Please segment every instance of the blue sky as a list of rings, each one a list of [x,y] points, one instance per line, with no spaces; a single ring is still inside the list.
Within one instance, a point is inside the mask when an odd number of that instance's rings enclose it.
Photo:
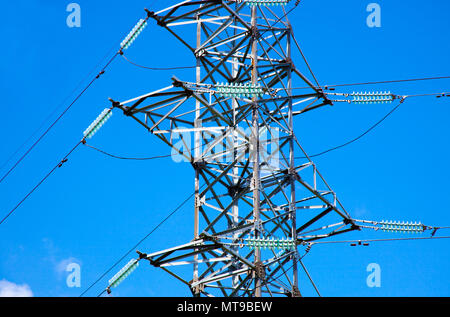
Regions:
[[[83,146],[71,156],[69,162],[55,174],[0,227],[0,286],[13,283],[36,296],[77,296],[158,223],[193,191],[193,172],[189,164],[177,164],[168,159],[143,162],[112,160]],[[72,1],[22,0],[2,3],[0,34],[4,44],[0,60],[0,86],[2,97],[0,164],[4,163],[35,130],[42,131],[63,107],[58,107],[80,82],[93,70],[95,75],[105,55],[115,49],[137,20],[144,16],[144,7],[155,11],[177,2],[173,1],[94,1],[78,0],[82,11],[82,28],[68,28],[66,6]],[[448,121],[450,115],[449,98],[422,97],[408,100],[385,122],[357,143],[317,158],[315,162],[348,211],[357,219],[417,220],[430,225],[450,225],[450,216],[447,205],[450,155]],[[366,7],[371,1],[305,1],[289,16],[296,36],[320,84],[333,84],[450,75],[449,1],[378,1],[382,10],[382,28],[368,28]],[[449,296],[449,240],[374,243],[367,247],[351,247],[347,245],[315,245],[304,262],[323,296]],[[169,85],[172,74],[182,78],[195,78],[190,70],[153,72],[134,67],[118,58],[104,76],[90,89],[26,159],[0,186],[0,215],[6,214],[82,136],[82,132],[108,104],[107,97],[123,100]],[[371,105],[337,104],[296,119],[296,133],[307,152],[312,154],[340,144],[360,134],[389,111],[392,105]],[[148,156],[170,154],[169,149],[131,120],[116,112],[91,143],[107,151],[127,156]],[[128,52],[129,57],[142,64],[155,67],[192,65],[194,59],[177,41],[152,22]],[[190,296],[189,290],[162,271],[149,266],[142,266],[116,290],[113,296]],[[154,251],[192,240],[192,202],[183,208],[139,247],[140,251]],[[415,83],[380,85],[362,89],[389,90],[399,95],[450,91],[450,79]],[[65,266],[73,261],[81,266],[81,288],[67,288]],[[368,288],[366,283],[368,263],[379,263],[381,271],[381,288]],[[128,261],[124,261],[86,295],[95,296],[107,286],[107,280]],[[383,233],[362,233],[338,237],[344,239],[394,237]],[[300,274],[300,287],[305,296],[315,296],[314,291],[304,274]],[[5,173],[11,162],[0,171]],[[339,90],[350,93],[353,88]]]

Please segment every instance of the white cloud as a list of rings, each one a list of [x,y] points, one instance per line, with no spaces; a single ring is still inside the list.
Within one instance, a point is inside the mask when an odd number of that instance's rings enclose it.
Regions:
[[[48,254],[44,259],[45,261],[49,262],[54,269],[57,275],[57,279],[61,279],[68,274],[66,270],[68,265],[72,263],[76,263],[80,265],[82,264],[81,261],[74,257],[70,257],[60,260],[61,257],[58,255],[62,252],[54,245],[53,241],[45,237],[42,241],[46,250]]]
[[[4,280],[0,280],[0,297],[33,297],[33,294],[29,286],[26,284],[19,285],[8,281],[3,279]]]

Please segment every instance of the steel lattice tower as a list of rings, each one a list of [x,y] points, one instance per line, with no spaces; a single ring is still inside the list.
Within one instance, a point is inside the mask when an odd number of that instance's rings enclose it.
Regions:
[[[297,266],[299,258],[310,249],[308,243],[360,228],[345,210],[312,161],[303,150],[294,133],[294,117],[331,103],[318,84],[314,84],[296,66],[291,58],[293,33],[284,5],[269,6],[263,1],[232,1],[205,0],[201,1],[187,1],[158,12],[148,12],[149,19],[153,19],[187,47],[196,59],[195,78],[184,80],[173,77],[170,86],[124,102],[113,101],[113,106],[118,108],[172,148],[172,153],[190,162],[195,172],[195,194],[193,239],[185,244],[154,253],[140,255],[153,265],[166,271],[190,287],[194,296],[256,296],[277,295],[300,296]],[[184,269],[180,274],[178,268],[186,265],[193,268],[187,277]],[[295,95],[294,85],[310,87]],[[295,150],[304,158],[295,160]],[[184,136],[193,135],[193,142]],[[287,1],[273,1],[283,5]]]

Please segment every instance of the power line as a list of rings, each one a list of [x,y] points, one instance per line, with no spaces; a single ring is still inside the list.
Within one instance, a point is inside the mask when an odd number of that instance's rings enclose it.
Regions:
[[[362,82],[356,83],[342,84],[326,85],[325,88],[330,87],[342,87],[349,86],[368,85],[379,84],[392,83],[409,82],[420,81],[435,80],[446,79],[450,79],[450,76],[439,76],[437,77],[432,77],[418,78],[410,79],[390,80],[382,81]]]
[[[192,69],[197,67],[195,66],[187,66],[169,67],[150,67],[141,65],[132,61],[128,58],[122,53],[121,52],[122,57],[129,63],[137,67],[149,70],[159,71],[168,70],[187,69]]]
[[[31,135],[17,148],[1,166],[0,169],[1,170],[6,166],[19,151],[34,137],[44,125],[56,112],[69,98],[71,96],[77,91],[83,82],[85,82],[100,65],[102,61],[104,61],[112,52],[116,46],[115,44],[110,50],[83,79],[77,85],[63,100],[47,117]]]
[[[382,118],[373,125],[363,133],[357,137],[340,145],[334,147],[316,154],[312,155],[308,155],[308,157],[305,156],[301,157],[295,157],[295,159],[304,159],[309,157],[309,158],[321,156],[327,153],[331,152],[349,145],[357,141],[366,135],[379,125],[384,121],[398,109],[403,102],[404,100],[403,98],[398,105],[397,105],[392,109]]]
[[[198,67],[196,66],[188,66],[168,67],[150,67],[139,64],[132,61],[123,54],[123,51],[119,51],[120,55],[128,62],[133,65],[144,69],[160,71],[158,70],[166,70],[187,69],[192,69]],[[272,25],[272,27],[279,22],[296,8],[300,2],[300,0],[297,0],[294,6],[282,16],[275,21]],[[261,35],[268,31],[267,30],[263,32],[259,35]],[[314,77],[315,78],[314,74],[312,74]],[[299,47],[300,53],[301,51]]]
[[[101,114],[83,133],[84,137],[70,150],[58,164],[54,166],[46,176],[42,179],[40,181],[12,210],[0,221],[0,225],[10,216],[11,216],[16,209],[45,181],[54,171],[68,161],[68,158],[77,147],[81,144],[86,144],[86,138],[91,138],[101,127],[112,114],[111,109],[105,109]]]
[[[342,243],[375,242],[386,242],[397,241],[420,240],[443,239],[449,239],[450,236],[442,236],[438,237],[426,237],[404,238],[399,238],[377,239],[355,240],[333,241],[327,241],[311,242],[311,246],[318,244],[338,244]],[[262,285],[263,286],[277,279],[288,272],[294,265],[293,263],[288,269],[275,277],[270,278],[265,280]],[[301,260],[310,252],[307,252],[297,260],[297,263],[301,262]],[[319,296],[321,296],[314,284],[312,280],[310,279]],[[444,226],[440,228],[445,228]]]
[[[450,92],[443,92],[439,93],[425,93],[421,94],[405,95],[404,98],[415,97],[421,97],[436,96],[437,98],[446,97],[450,97]]]
[[[93,83],[103,75],[108,67],[114,60],[118,55],[120,53],[116,53],[106,64],[102,69],[88,84],[76,97],[63,111],[57,118],[56,120],[52,122],[50,126],[40,136],[16,162],[3,176],[0,180],[0,184],[8,176],[33,149],[48,133],[56,124],[81,97],[91,86]]]
[[[441,76],[439,77],[432,77],[409,79],[394,80],[380,81],[364,82],[356,83],[349,83],[328,85],[324,85],[323,87],[326,91],[330,88],[351,86],[368,85],[380,84],[391,83],[412,82],[417,81],[438,80],[443,79],[450,79],[450,76]],[[159,71],[169,70],[186,69],[192,69],[197,67],[195,66],[188,66],[166,67],[151,67],[142,65],[132,61],[123,54],[121,54],[124,59],[131,64],[137,67],[150,70]],[[294,41],[297,47],[312,75],[315,81],[319,88],[322,88],[318,82],[316,77],[313,72],[300,47],[295,38],[294,37]],[[281,90],[293,90],[310,89],[310,86],[300,87],[284,88]],[[441,93],[436,94],[430,94],[416,95],[419,96],[440,95]],[[268,31],[264,31],[263,34]],[[415,94],[410,96],[416,96]]]
[[[113,154],[110,153],[88,144],[85,142],[82,144],[105,155],[116,159],[125,160],[134,160],[141,161],[152,160],[156,159],[172,157],[173,155],[174,154],[161,155],[149,157],[139,157],[141,158],[133,157],[129,157],[121,156]],[[204,145],[199,145],[199,146],[189,149],[189,153],[197,149],[202,147]],[[175,149],[174,147],[174,150],[181,154],[186,153],[180,149]]]
[[[403,99],[399,104],[392,109],[381,119],[373,125],[367,130],[363,133],[357,137],[345,143],[329,149],[316,154],[311,155],[307,156],[311,158],[313,157],[317,157],[333,151],[351,144],[355,142],[363,137],[370,132],[379,125],[391,115],[395,111],[396,111],[403,102]],[[84,145],[112,158],[123,160],[132,160],[143,161],[171,157],[173,154],[155,156],[149,157],[140,157],[142,158],[131,157],[117,156],[119,155],[112,154],[100,149],[86,143]],[[295,159],[304,159],[308,157],[304,156],[302,157],[295,157]],[[196,149],[194,147],[191,151]]]
[[[437,76],[433,77],[426,77],[422,78],[404,79],[395,80],[375,81],[366,82],[350,83],[334,84],[330,85],[323,85],[324,90],[330,90],[330,88],[343,87],[351,86],[370,85],[380,84],[393,83],[411,82],[420,81],[439,80],[446,79],[450,79],[450,76]],[[289,88],[292,90],[310,89],[312,87],[308,86],[304,86],[302,87],[297,87]],[[287,89],[282,89],[285,90],[289,90]]]
[[[142,239],[129,251],[123,256],[108,270],[98,279],[85,290],[80,296],[81,297],[100,281],[107,274],[127,256],[145,240],[155,231],[184,205],[188,201],[190,200],[195,193],[190,195],[186,200],[173,211],[149,233]],[[399,107],[401,103],[388,113],[387,115],[359,137],[353,140],[342,145],[326,151],[322,153],[314,155],[315,156],[321,155],[354,142],[362,137],[373,129],[395,111]],[[107,155],[114,158],[125,160],[148,160],[165,157],[169,157],[170,155],[159,156],[146,158],[132,158],[114,155],[104,151],[88,145],[89,147],[98,151],[103,154]],[[151,68],[140,65],[139,67],[156,70],[175,69],[179,69],[180,67],[168,68],[160,69]],[[65,162],[62,160],[57,167],[56,167],[40,182],[42,183],[56,168],[61,166]],[[104,294],[106,290],[104,290],[97,296],[100,296]],[[195,66],[191,67],[181,67],[183,68],[194,68]],[[286,15],[293,10],[291,9],[288,13],[284,14]],[[29,193],[29,196],[34,190]],[[299,2],[297,0],[296,6]],[[36,188],[41,184],[37,184],[39,185],[34,188]],[[115,57],[118,55],[116,53]],[[72,151],[76,149],[74,148]]]
[[[103,154],[113,158],[124,160],[138,160],[142,161],[149,160],[164,158],[166,158],[172,156],[172,154],[167,155],[163,155],[150,157],[143,157],[139,158],[133,157],[128,157],[118,156],[107,152],[103,150],[97,148],[86,143],[84,145],[97,151]]]
[[[130,249],[121,257],[110,267],[79,296],[79,297],[83,297],[84,293],[85,294],[94,286],[100,281],[114,268],[126,257],[132,252],[135,251],[138,246],[142,243],[154,232],[172,216],[188,202],[195,194],[195,192],[188,196],[181,204],[180,204],[167,216],[159,223],[147,234]],[[107,290],[103,290],[97,297],[99,297],[104,294],[104,292]]]
[[[193,69],[197,67],[198,66],[188,66],[166,67],[151,67],[142,65],[135,62],[126,57],[122,50],[118,53],[129,63],[137,67],[149,70],[159,71],[170,70],[189,69]],[[279,22],[294,10],[300,2],[301,1],[296,1],[295,5],[281,17],[274,22],[272,26],[273,26]],[[298,48],[304,59],[308,67],[318,86],[320,86],[305,57],[303,53],[298,44],[299,43],[296,43]],[[263,32],[261,34],[262,36],[267,30]],[[294,38],[295,42],[297,41]]]
[[[376,239],[357,240],[353,240],[333,241],[326,241],[312,242],[313,245],[318,244],[331,244],[348,243],[369,242],[381,242],[398,241],[419,240],[443,239],[449,239],[450,237],[450,236],[440,236],[438,237],[426,237],[396,238]]]
[[[68,158],[72,153],[83,141],[79,141],[68,153],[65,157],[47,173],[45,177],[40,180],[32,189],[31,191],[26,194],[22,200],[13,208],[8,212],[0,222],[0,225],[4,223],[17,209],[46,179],[58,168],[60,168],[63,164],[67,162]]]
[[[44,132],[31,146],[16,162],[6,173],[0,180],[0,183],[9,175],[32,150],[45,136],[67,112],[81,97],[91,86],[92,84],[104,74],[106,70],[119,54],[122,54],[123,49],[128,49],[130,46],[136,39],[142,30],[146,25],[146,23],[149,17],[148,13],[146,19],[141,19],[135,27],[121,43],[120,48],[106,64],[101,70],[76,97],[64,110],[57,118]],[[24,145],[22,144],[19,149]],[[17,151],[12,155],[14,156]],[[29,141],[27,140],[25,143]],[[7,162],[9,162],[9,158]]]

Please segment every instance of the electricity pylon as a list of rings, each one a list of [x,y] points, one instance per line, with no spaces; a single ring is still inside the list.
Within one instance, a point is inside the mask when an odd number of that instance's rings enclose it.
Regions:
[[[185,244],[153,253],[141,253],[141,258],[162,269],[188,285],[194,296],[255,296],[276,295],[301,296],[298,283],[297,263],[312,241],[360,229],[344,208],[313,162],[302,149],[294,134],[294,117],[314,109],[332,104],[320,87],[302,73],[292,59],[293,32],[284,7],[289,1],[285,0],[197,1],[189,0],[155,13],[148,11],[148,20],[153,19],[184,45],[196,58],[195,79],[184,80],[172,77],[170,86],[124,102],[113,101],[113,106],[120,109],[169,146],[176,157],[190,162],[195,172],[194,186],[195,190],[193,239]],[[308,87],[295,95],[294,84]],[[125,50],[134,39],[132,35],[123,46]],[[305,158],[295,160],[295,149]],[[141,21],[136,30],[140,31],[147,21]],[[311,230],[313,224],[320,227]],[[187,266],[193,270],[181,269]]]

